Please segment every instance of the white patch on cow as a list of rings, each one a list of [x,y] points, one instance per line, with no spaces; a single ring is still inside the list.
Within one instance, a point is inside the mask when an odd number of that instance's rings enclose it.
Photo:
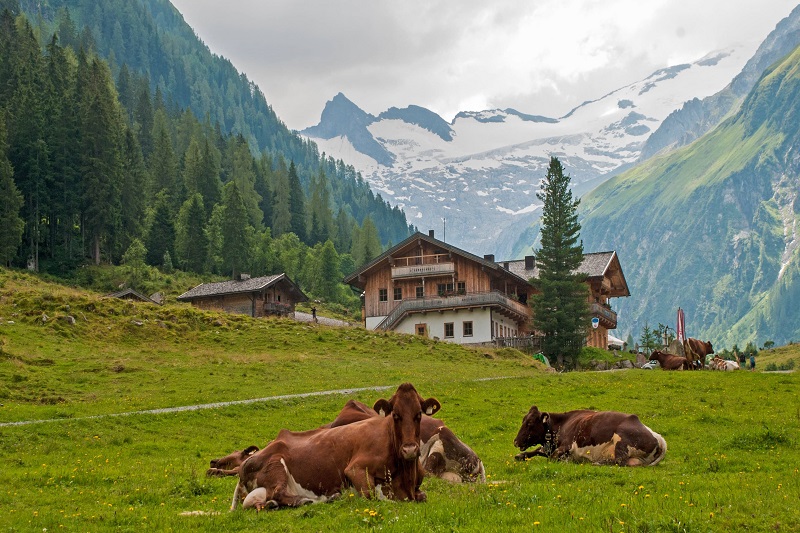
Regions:
[[[244,500],[243,505],[244,509],[267,507],[267,490],[263,487],[257,487],[248,493]]]
[[[461,483],[462,479],[460,475],[454,472],[447,471],[439,475],[440,478],[451,483]]]
[[[327,502],[329,498],[324,495],[318,495],[311,491],[304,488],[298,483],[296,481],[290,472],[283,458],[281,458],[281,463],[284,467],[287,477],[286,492],[292,496],[298,496],[308,501],[303,503],[320,503]]]
[[[608,442],[592,446],[579,447],[576,442],[573,442],[569,451],[572,458],[577,461],[586,461],[598,464],[613,463],[615,460],[615,446],[623,439],[615,432],[611,440]]]

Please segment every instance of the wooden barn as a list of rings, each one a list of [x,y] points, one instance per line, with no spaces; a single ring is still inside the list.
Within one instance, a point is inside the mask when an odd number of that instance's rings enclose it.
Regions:
[[[493,255],[477,256],[434,238],[432,231],[428,236],[418,232],[345,278],[344,282],[363,290],[362,317],[366,328],[388,330],[433,337],[457,343],[478,344],[531,337],[530,322],[532,312],[527,303],[534,290],[528,279],[539,276],[534,258],[529,256],[522,260],[496,262]],[[585,254],[580,271],[588,275],[589,295],[591,313],[599,322],[596,330],[587,323],[587,345],[606,348],[608,331],[616,327],[616,314],[609,305],[609,298],[630,295],[616,252]]]
[[[188,302],[199,308],[209,310],[220,310],[231,313],[244,314],[254,317],[261,317],[273,315],[282,316],[293,316],[297,302],[306,302],[309,298],[284,273],[275,275],[252,278],[243,273],[238,279],[221,282],[201,284],[180,295],[176,300]]]

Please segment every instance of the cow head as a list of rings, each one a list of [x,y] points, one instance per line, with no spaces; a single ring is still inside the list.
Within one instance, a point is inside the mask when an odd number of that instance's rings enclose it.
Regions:
[[[216,459],[210,460],[210,467],[216,469],[227,470],[231,470],[241,465],[249,457],[260,449],[256,446],[250,446],[245,449],[240,451],[236,451],[226,456]]]
[[[416,460],[420,453],[420,425],[423,413],[430,416],[436,413],[441,407],[440,403],[434,398],[423,399],[410,382],[401,385],[389,400],[379,399],[374,405],[373,409],[380,415],[385,417],[391,415],[395,442],[400,456],[405,460]]]
[[[523,451],[532,446],[537,445],[546,445],[547,433],[549,429],[549,414],[540,412],[536,406],[532,406],[523,419],[522,425],[517,435],[514,440],[514,446]]]

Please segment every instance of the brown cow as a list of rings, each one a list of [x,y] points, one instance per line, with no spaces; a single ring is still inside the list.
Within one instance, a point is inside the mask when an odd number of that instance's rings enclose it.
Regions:
[[[658,361],[663,370],[687,370],[690,366],[690,362],[684,357],[656,350],[650,356],[649,360],[653,361],[654,360]]]
[[[241,451],[235,451],[228,455],[221,458],[211,460],[209,469],[207,470],[206,475],[212,477],[238,476],[240,465],[247,459],[260,449],[258,446],[252,445]]]
[[[458,438],[442,421],[423,414],[420,434],[421,444],[421,457],[422,465],[426,472],[451,482],[485,482],[485,470],[482,462],[475,452]],[[324,427],[337,427],[367,418],[379,416],[372,408],[357,400],[349,400],[334,421]]]
[[[421,451],[420,459],[423,467],[427,473],[454,483],[463,482],[486,482],[484,465],[476,453],[439,420],[423,414],[420,429]],[[206,471],[207,476],[238,476],[240,464],[259,448],[255,446],[251,446],[245,450],[234,452],[222,458],[211,461],[211,467]],[[381,417],[372,408],[357,400],[349,400],[334,421],[320,427],[325,428],[337,427],[373,417]]]
[[[693,338],[687,338],[683,344],[685,356],[691,362],[699,361],[702,368],[705,364],[706,356],[711,355],[715,353],[711,342],[703,341]]]
[[[524,418],[522,425],[514,441],[514,446],[523,451],[514,458],[521,461],[536,456],[578,461],[587,461],[597,464],[615,464],[621,466],[654,466],[663,459],[667,449],[665,440],[641,422],[636,415],[610,411],[575,410],[564,413],[551,413],[541,412],[534,405]],[[533,445],[542,445],[530,453],[524,451]]]
[[[334,428],[323,428],[302,432],[280,431],[276,439],[240,465],[239,480],[234,493],[231,511],[242,501],[244,508],[254,507],[258,509],[296,506],[328,500],[338,496],[343,486],[350,486],[367,498],[374,496],[400,500],[425,501],[426,495],[419,489],[424,475],[419,459],[420,424],[423,413],[432,415],[442,407],[436,398],[423,399],[409,382],[401,385],[389,400],[381,399],[375,403],[374,410],[381,415]]]

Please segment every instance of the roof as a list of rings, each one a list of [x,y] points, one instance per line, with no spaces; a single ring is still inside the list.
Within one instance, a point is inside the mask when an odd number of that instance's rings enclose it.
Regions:
[[[613,276],[612,282],[619,291],[619,296],[630,296],[630,292],[619,262],[618,256],[615,251],[607,251],[603,252],[596,252],[584,254],[582,262],[577,271],[586,275],[588,279],[596,279],[603,278],[607,276]],[[537,266],[531,269],[525,269],[525,260],[517,260],[513,261],[508,261],[509,266],[509,270],[526,279],[539,278],[539,270]]]
[[[141,301],[158,305],[160,305],[160,302],[146,296],[131,288],[127,288],[107,295],[108,297],[119,298],[124,298],[128,296],[131,296]]]
[[[577,271],[589,277],[603,277],[607,271],[616,253],[612,251],[602,252],[588,253],[583,255],[583,260]],[[508,261],[509,266],[509,270],[526,279],[534,278],[538,278],[539,274],[539,270],[537,266],[532,269],[525,269],[525,260],[515,260],[513,261]]]
[[[177,300],[182,301],[190,300],[198,298],[236,294],[258,292],[281,282],[288,283],[291,292],[296,292],[298,301],[307,301],[308,297],[283,273],[274,275],[238,280],[231,280],[220,282],[201,284],[178,296]]]
[[[451,253],[462,256],[479,264],[487,269],[491,270],[501,275],[509,275],[514,278],[520,278],[515,281],[523,283],[527,283],[529,278],[520,276],[515,272],[503,268],[500,263],[488,260],[470,253],[420,232],[417,232],[406,239],[355,271],[344,279],[344,283],[352,285],[357,282],[358,278],[362,275],[394,255],[397,251],[407,247],[418,240],[423,240]]]

